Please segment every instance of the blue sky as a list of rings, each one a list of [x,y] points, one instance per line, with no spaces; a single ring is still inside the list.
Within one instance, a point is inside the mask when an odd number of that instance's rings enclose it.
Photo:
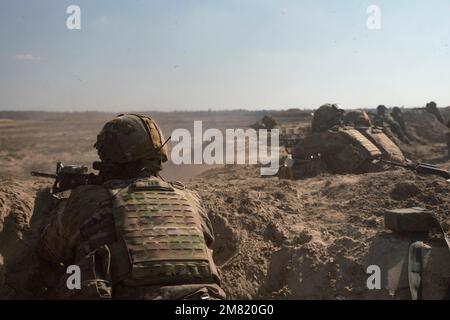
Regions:
[[[382,103],[388,105],[420,106],[433,99],[441,106],[450,106],[450,0],[339,0],[248,0],[212,1],[200,0],[122,1],[0,0],[0,109],[19,110],[186,110],[243,108],[254,109],[268,108],[315,107],[327,102],[336,102],[345,107],[372,107]],[[66,25],[66,7],[75,3],[81,7],[81,30],[67,30]],[[368,30],[366,8],[373,3],[381,8],[381,30]]]

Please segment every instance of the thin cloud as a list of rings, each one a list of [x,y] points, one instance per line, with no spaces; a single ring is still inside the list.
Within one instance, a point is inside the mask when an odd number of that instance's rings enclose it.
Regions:
[[[14,56],[14,59],[20,61],[38,61],[42,59],[39,57],[34,56],[31,54],[18,54]]]

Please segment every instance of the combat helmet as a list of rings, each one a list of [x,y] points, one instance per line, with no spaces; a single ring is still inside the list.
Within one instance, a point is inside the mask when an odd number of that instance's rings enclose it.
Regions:
[[[336,104],[325,104],[318,108],[314,113],[312,123],[312,132],[319,132],[327,130],[331,128],[336,125],[342,124],[343,118],[344,110],[340,108],[340,106]]]
[[[114,119],[106,123],[100,132],[97,137],[97,141],[94,145],[102,162],[109,163],[123,164],[136,162],[138,161],[151,162],[160,164],[168,160],[168,152],[162,132],[154,120],[147,116],[139,114],[120,114]]]
[[[425,110],[430,113],[434,115],[437,119],[440,122],[445,125],[447,125],[446,124],[438,108],[436,103],[434,101],[428,102],[425,107]]]
[[[398,106],[394,106],[396,107],[393,107],[392,112],[393,115],[402,115],[402,111]]]
[[[385,116],[388,112],[388,108],[384,105],[379,105],[377,108],[377,114],[380,118],[381,117]]]
[[[344,124],[351,126],[358,127],[371,127],[372,125],[371,121],[367,113],[363,111],[354,110],[354,111],[347,112],[344,117]]]

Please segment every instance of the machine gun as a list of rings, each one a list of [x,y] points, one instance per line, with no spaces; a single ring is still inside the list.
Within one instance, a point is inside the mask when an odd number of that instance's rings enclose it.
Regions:
[[[54,194],[75,188],[81,185],[92,185],[101,184],[101,178],[97,175],[93,173],[88,174],[88,166],[77,166],[73,165],[65,166],[60,162],[57,162],[56,170],[56,174],[43,173],[34,171],[30,172],[32,176],[50,178],[55,179],[52,189],[52,193]]]
[[[450,172],[446,170],[440,168],[431,164],[423,163],[402,163],[386,160],[382,160],[380,161],[389,165],[400,167],[402,167],[420,174],[428,174],[440,176],[446,179],[450,179]]]

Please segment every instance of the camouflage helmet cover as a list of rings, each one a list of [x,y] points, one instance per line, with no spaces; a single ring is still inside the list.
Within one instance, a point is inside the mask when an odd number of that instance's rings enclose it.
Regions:
[[[388,108],[384,105],[379,105],[377,108],[377,114],[381,116],[387,113],[388,112]]]
[[[312,123],[312,131],[319,132],[327,130],[332,128],[333,126],[341,124],[343,118],[344,110],[340,108],[340,106],[336,104],[325,104],[318,108],[314,113]]]
[[[363,111],[355,110],[353,111],[347,112],[344,117],[344,123],[351,126],[358,127],[371,127],[372,125],[371,121],[367,113]]]
[[[395,114],[402,114],[402,110],[397,106],[395,106],[394,108],[393,106],[392,113]]]
[[[431,108],[436,108],[437,106],[436,102],[432,101],[428,103],[427,102],[426,107]]]
[[[106,123],[98,135],[95,146],[102,161],[108,161],[116,163],[126,163],[144,159],[159,160],[163,162],[168,161],[168,153],[167,146],[163,145],[165,141],[162,132],[154,120],[147,116],[138,114],[120,114],[114,119]]]

